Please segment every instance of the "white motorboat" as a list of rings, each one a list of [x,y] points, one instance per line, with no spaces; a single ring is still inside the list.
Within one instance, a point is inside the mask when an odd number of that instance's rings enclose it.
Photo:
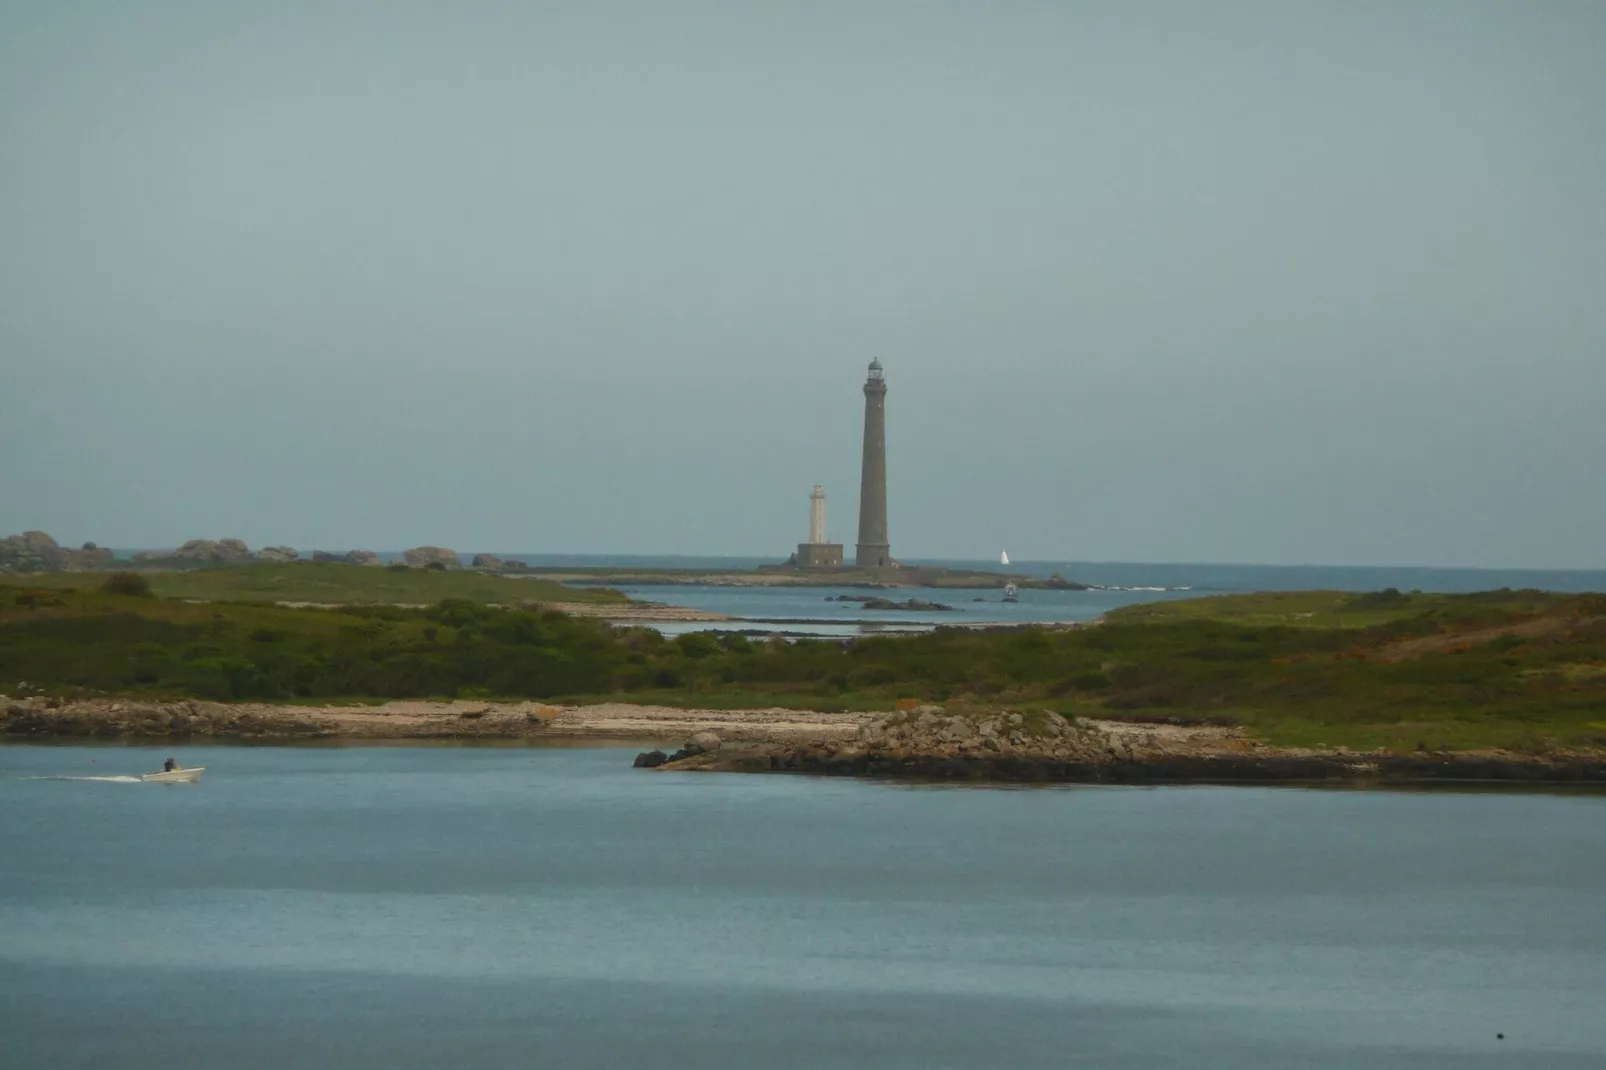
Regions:
[[[145,774],[140,777],[141,782],[166,783],[192,783],[197,782],[206,767],[194,767],[192,768],[177,768],[165,771]]]
[[[1018,589],[1016,585],[1012,583],[1007,583],[1004,588],[1004,595],[1002,601],[1007,602],[1018,602]]]

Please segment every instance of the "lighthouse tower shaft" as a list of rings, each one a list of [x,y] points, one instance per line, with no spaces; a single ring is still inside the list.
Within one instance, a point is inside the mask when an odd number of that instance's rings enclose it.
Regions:
[[[794,560],[797,567],[805,569],[826,568],[838,569],[844,566],[843,544],[826,542],[825,492],[822,485],[815,484],[810,495],[810,516],[809,541],[798,545]]]
[[[860,567],[889,567],[892,563],[889,541],[887,515],[885,406],[886,386],[880,361],[872,361],[863,390],[866,399],[865,410],[859,525],[855,564]]]

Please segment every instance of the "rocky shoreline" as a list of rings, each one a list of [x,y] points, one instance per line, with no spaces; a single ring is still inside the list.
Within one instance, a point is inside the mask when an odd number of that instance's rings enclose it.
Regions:
[[[1606,752],[1560,750],[1536,754],[1491,751],[1408,754],[1271,747],[1231,726],[1154,724],[1065,718],[1042,712],[950,713],[934,706],[888,714],[827,713],[781,709],[695,710],[623,704],[560,706],[534,702],[396,701],[373,705],[321,706],[102,699],[69,701],[43,696],[0,698],[0,738],[14,742],[71,740],[259,743],[425,741],[660,741],[670,749],[641,753],[634,764],[662,771],[760,772],[925,780],[1015,783],[1162,784],[1166,783],[1388,785],[1433,784],[1606,785]]]
[[[1564,786],[1606,786],[1606,758],[1450,753],[1415,757],[1373,754],[1320,756],[1279,754],[1146,757],[1137,759],[1076,760],[1036,754],[956,758],[922,753],[878,754],[813,746],[779,749],[729,749],[711,753],[684,753],[683,757],[668,756],[659,768],[737,772],[767,772],[830,776],[994,783],[1295,785],[1405,786],[1430,784]]]
[[[1153,724],[1065,718],[1043,712],[948,715],[938,707],[925,707],[867,725],[852,740],[817,740],[766,746],[709,746],[693,738],[677,754],[643,764],[664,769],[793,773],[814,775],[1012,783],[1164,784],[1168,783],[1397,785],[1447,783],[1606,785],[1606,752],[1557,752],[1532,755],[1498,751],[1422,753],[1412,754],[1271,747],[1230,726]]]

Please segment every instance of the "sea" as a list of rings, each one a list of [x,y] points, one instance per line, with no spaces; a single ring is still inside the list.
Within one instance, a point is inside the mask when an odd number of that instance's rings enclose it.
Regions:
[[[1055,574],[1094,588],[1086,591],[1023,588],[1012,602],[999,590],[900,588],[868,592],[899,601],[913,598],[950,607],[944,610],[866,610],[859,603],[840,601],[841,596],[865,596],[865,588],[628,584],[620,587],[633,598],[721,613],[734,619],[724,622],[674,622],[654,625],[667,634],[707,629],[837,638],[960,627],[1091,621],[1116,608],[1140,603],[1234,593],[1307,590],[1374,591],[1392,588],[1405,592],[1462,593],[1509,588],[1571,592],[1606,591],[1606,570],[1550,570],[1091,562],[1024,561],[1002,566],[998,562],[931,559],[910,561],[915,565],[1049,577]],[[505,554],[536,567],[667,568],[745,571],[769,562],[770,558]]]
[[[1061,560],[1013,561],[1005,567],[996,560],[917,558],[906,561],[915,566],[1025,574],[1046,578],[1057,572],[1070,581],[1138,592],[1182,588],[1202,593],[1310,590],[1376,591],[1391,587],[1403,591],[1462,593],[1503,588],[1606,592],[1606,569],[1511,569],[1410,566],[1266,565],[1254,564],[1090,562]],[[498,556],[542,567],[685,569],[716,571],[750,570],[779,561],[771,557],[650,555],[598,555],[511,553]]]
[[[804,587],[716,584],[610,584],[636,599],[724,614],[729,621],[659,622],[651,626],[669,635],[693,631],[736,631],[756,634],[843,639],[869,635],[925,632],[940,627],[984,627],[1093,621],[1112,609],[1140,603],[1235,593],[1312,590],[1363,592],[1392,588],[1405,592],[1466,593],[1504,588],[1573,592],[1606,592],[1606,570],[1485,569],[1408,566],[1257,565],[1253,564],[1091,562],[1059,560],[1016,561],[916,558],[907,564],[985,572],[1023,574],[1045,579],[1055,574],[1092,588],[1084,591],[1026,588],[1008,602],[1000,589]],[[539,568],[672,569],[741,572],[779,562],[775,557],[712,555],[627,555],[506,552],[496,556]],[[942,610],[867,610],[859,603],[839,599],[869,593],[899,601],[912,598],[949,607]],[[401,560],[401,551],[379,551],[386,562]],[[119,556],[131,556],[135,549],[118,549]]]
[[[1576,1070],[1606,1066],[1606,795],[1215,787],[963,787],[764,775],[661,773],[631,769],[632,748],[504,746],[0,746],[0,1066],[65,1068],[668,1068],[1110,1068]],[[169,754],[207,771],[196,786],[137,783]]]

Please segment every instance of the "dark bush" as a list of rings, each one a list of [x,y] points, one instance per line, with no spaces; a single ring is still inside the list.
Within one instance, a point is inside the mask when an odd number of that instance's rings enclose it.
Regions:
[[[707,658],[720,652],[721,644],[718,638],[707,633],[697,632],[683,634],[675,639],[674,643],[685,657],[696,659]]]
[[[1379,591],[1356,595],[1346,600],[1340,607],[1340,611],[1359,611],[1397,608],[1410,602],[1410,595],[1402,594],[1398,589],[1390,587]]]
[[[1058,696],[1080,691],[1099,691],[1112,687],[1112,680],[1108,674],[1096,670],[1072,675],[1051,686],[1049,693]]]
[[[107,594],[137,597],[154,597],[153,592],[145,577],[137,573],[122,571],[111,573],[100,586],[100,590]]]

